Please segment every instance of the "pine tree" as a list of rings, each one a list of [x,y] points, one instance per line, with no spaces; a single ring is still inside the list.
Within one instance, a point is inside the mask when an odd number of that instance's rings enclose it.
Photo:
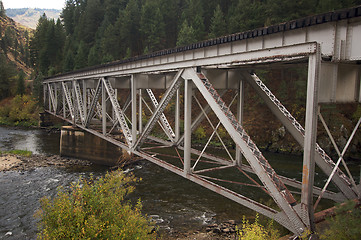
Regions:
[[[9,96],[10,96],[10,87],[12,84],[12,78],[14,75],[15,70],[13,66],[7,63],[6,57],[1,53],[0,54],[0,100],[1,100]]]
[[[206,37],[205,27],[203,18],[199,12],[195,17],[193,22],[192,25],[193,28],[195,32],[196,40],[199,41],[204,40]]]
[[[270,23],[270,19],[267,14],[270,11],[266,9],[266,4],[261,0],[240,0],[232,5],[228,14],[229,18],[228,23],[228,29],[229,33],[233,33],[238,32],[249,30],[264,26],[267,18]]]
[[[120,40],[124,50],[123,54],[126,53],[129,47],[132,56],[136,55],[141,54],[142,50],[143,50],[140,43],[140,35],[141,37],[140,30],[140,12],[137,0],[130,0],[127,5],[125,9],[122,13],[120,17]]]
[[[183,8],[184,1],[182,0],[158,0],[159,2],[159,7],[163,16],[163,20],[165,25],[165,47],[168,48],[174,47],[176,45],[178,29],[179,21],[180,23],[179,19],[181,15],[181,12]]]
[[[63,71],[65,72],[69,72],[73,70],[74,70],[74,55],[72,50],[70,49],[69,49],[66,54],[65,57],[63,64]]]
[[[101,63],[100,52],[100,46],[97,44],[95,45],[90,49],[88,57],[88,66],[93,66],[97,65]]]
[[[78,45],[77,55],[75,57],[75,69],[80,69],[86,67],[87,65],[88,54],[86,44],[84,42],[80,42],[79,47]]]
[[[21,95],[21,96],[25,94],[25,75],[23,71],[20,71],[19,75],[18,73],[17,82],[17,88],[16,93],[17,95]]]
[[[190,0],[186,1],[187,6],[185,10],[184,10],[182,14],[183,24],[185,19],[194,30],[195,32],[195,40],[194,42],[202,40],[205,38],[206,34],[205,26],[204,21],[204,9],[206,9],[202,4],[202,0]]]
[[[177,44],[177,46],[181,46],[190,44],[196,42],[196,37],[195,32],[192,26],[189,26],[187,20],[185,20],[182,25],[182,26],[178,35]]]
[[[76,7],[74,1],[72,0],[67,0],[64,8],[60,16],[63,22],[65,30],[68,35],[72,35],[74,32],[76,22],[75,19],[75,11]]]
[[[141,23],[141,32],[143,36],[144,41],[144,45],[150,53],[156,50],[164,49],[165,45],[163,39],[165,39],[165,26],[162,14],[157,4],[157,2],[153,1],[147,1],[142,9]]]
[[[220,7],[220,5],[217,5],[216,9],[215,9],[213,17],[211,22],[210,29],[209,37],[212,38],[218,37],[226,34],[227,29],[226,28],[226,24],[223,13]]]
[[[33,82],[33,86],[32,93],[33,98],[36,99],[39,103],[40,104],[42,103],[43,93],[43,88],[42,84],[43,80],[43,76],[41,72],[36,76],[36,77]]]
[[[103,34],[103,37],[99,40],[100,44],[96,43],[91,49],[95,50],[93,47],[97,45],[101,45],[101,50],[99,47],[98,51],[102,50],[101,51],[101,53],[104,57],[104,55],[108,55],[112,56],[112,60],[119,59],[120,55],[119,34],[116,34],[117,30],[115,26],[111,24],[109,24],[105,30]],[[96,53],[92,53],[93,55]]]
[[[0,15],[1,17],[5,17],[6,16],[6,12],[2,1],[0,0]]]

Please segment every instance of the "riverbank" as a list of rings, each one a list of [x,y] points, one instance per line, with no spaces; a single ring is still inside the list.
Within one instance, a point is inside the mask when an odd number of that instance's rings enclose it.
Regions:
[[[27,172],[42,167],[54,167],[59,168],[80,167],[84,167],[93,165],[90,161],[61,157],[57,155],[45,155],[35,154],[28,156],[6,152],[4,153],[0,153],[0,172],[16,171],[21,172]],[[197,230],[183,231],[174,231],[161,234],[161,239],[180,240],[206,240],[236,239],[236,226],[235,221],[231,220],[224,223],[207,225]]]
[[[0,171],[28,171],[36,168],[43,167],[59,167],[82,166],[90,166],[93,164],[87,160],[83,160],[68,158],[61,157],[57,155],[40,155],[36,154],[29,156],[25,156],[8,153],[0,154]]]

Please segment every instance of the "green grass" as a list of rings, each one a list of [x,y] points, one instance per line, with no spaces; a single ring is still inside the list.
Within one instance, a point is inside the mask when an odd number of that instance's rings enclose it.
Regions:
[[[0,154],[11,154],[23,156],[28,157],[32,156],[32,152],[27,150],[19,150],[15,149],[17,150],[4,151],[0,151]]]

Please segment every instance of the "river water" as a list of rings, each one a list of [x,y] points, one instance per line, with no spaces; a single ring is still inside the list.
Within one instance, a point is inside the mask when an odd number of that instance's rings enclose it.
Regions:
[[[243,215],[250,216],[255,213],[246,208],[197,185],[187,180],[146,161],[141,161],[124,171],[131,172],[143,180],[136,185],[136,190],[130,197],[134,200],[140,198],[143,205],[143,212],[156,221],[160,231],[164,234],[170,234],[174,232],[193,231],[200,229],[206,225],[232,219],[240,221]],[[39,199],[44,196],[54,196],[59,186],[68,186],[82,176],[88,176],[92,174],[96,176],[104,175],[109,168],[95,165],[90,167],[60,169],[54,167],[40,168],[22,172],[12,171],[0,173],[0,239],[36,239],[37,223],[34,214],[39,207]],[[0,127],[0,150],[9,150],[14,149],[29,150],[36,154],[41,154],[45,157],[50,154],[59,154],[59,145],[60,133],[36,129],[32,130],[18,129]],[[278,174],[285,174],[289,177],[299,178],[301,174],[302,157],[298,156],[293,156],[277,154],[265,154],[276,170],[282,166],[284,172]],[[323,183],[324,179],[318,180],[317,175],[315,182]]]

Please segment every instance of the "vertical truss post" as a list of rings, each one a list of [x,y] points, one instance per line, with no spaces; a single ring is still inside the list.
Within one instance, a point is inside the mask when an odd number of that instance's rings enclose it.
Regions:
[[[137,104],[136,106],[137,100],[137,90],[136,83],[134,75],[131,75],[131,82],[130,80],[131,85],[130,89],[131,93],[131,114],[132,128],[132,140],[133,146],[136,142],[137,132],[137,108],[136,110]]]
[[[48,109],[50,112],[52,108],[51,104],[52,106],[52,92],[50,90],[51,88],[49,82],[47,85],[48,97],[49,101],[48,99]]]
[[[43,84],[43,105],[46,110],[46,104],[47,94],[46,90],[47,92],[47,85],[45,84]],[[50,110],[49,108],[48,110]]]
[[[89,109],[86,119],[85,123],[85,127],[89,127],[88,126],[90,123],[97,110],[98,102],[99,98],[102,93],[102,88],[103,90],[102,84],[102,80],[100,79],[99,78],[98,83],[96,88],[94,91],[94,95],[92,101],[90,102]],[[91,95],[90,93],[89,96]]]
[[[244,80],[242,79],[240,79],[239,83],[239,87],[238,91],[239,91],[238,95],[237,114],[237,118],[240,124],[243,124],[243,118],[244,100]],[[238,166],[241,166],[242,162],[242,156],[241,151],[239,146],[237,144],[236,149],[236,162]]]
[[[210,108],[209,104],[206,104],[206,105],[196,118],[195,116],[195,118],[191,125],[192,132],[193,131],[202,123],[202,122],[206,117],[209,112],[211,111],[211,106]],[[176,144],[176,145],[180,145],[184,140],[184,133],[183,135],[179,137],[179,139]],[[228,91],[224,90],[219,90],[221,91],[219,93],[221,97]]]
[[[315,153],[317,130],[317,122],[318,100],[318,86],[321,57],[320,54],[320,46],[318,45],[316,53],[309,56],[308,75],[307,90],[306,109],[305,132],[304,146],[303,165],[301,197],[301,216],[306,223],[309,222],[308,226],[313,232],[315,229],[314,221],[313,198],[314,173],[315,171]]]
[[[84,117],[86,120],[87,112],[88,105],[87,102],[87,92],[86,81],[84,80],[82,81],[83,87],[83,98],[84,107],[83,109],[84,113]]]
[[[175,142],[179,142],[178,141],[180,137],[180,89],[177,89],[176,96],[175,114]]]
[[[102,83],[102,106],[101,104],[102,110],[102,129],[103,135],[106,135],[106,90],[104,85],[106,84]]]
[[[71,86],[69,90],[70,92],[70,98],[72,102],[73,109],[74,111],[73,110],[74,118],[73,124],[75,127],[76,123],[76,122],[78,118],[78,110],[77,108],[78,104],[76,102],[76,97],[74,89],[74,79],[70,82]]]
[[[114,90],[115,98],[118,99],[118,90],[116,87]],[[112,114],[112,119],[116,119],[116,114],[114,109],[113,107]]]
[[[154,126],[161,116],[164,110],[175,93],[178,88],[179,88],[181,83],[180,78],[183,72],[183,70],[179,70],[177,74],[175,76],[172,82],[163,96],[161,100],[153,114],[144,128],[144,130],[140,136],[139,137],[135,145],[134,144],[135,148],[140,148],[140,147],[144,142],[150,133]]]
[[[63,110],[63,118],[66,118],[66,103],[65,100],[66,102],[65,98],[65,94],[64,89],[61,89],[62,94],[62,98]]]
[[[191,171],[191,122],[192,124],[191,116],[192,94],[192,80],[186,78],[185,83],[184,104],[184,174],[187,175],[192,172]]]
[[[139,117],[138,115],[139,119],[139,133],[140,135],[143,129],[142,118],[143,109],[142,111],[142,89],[139,89]]]
[[[84,98],[82,96],[80,85],[78,81],[76,80],[74,80],[73,83],[73,90],[75,94],[74,98],[75,96],[74,102],[78,103],[76,104],[78,112],[77,112],[80,116],[81,123],[84,125],[85,125],[86,118],[84,102],[85,104],[84,100],[83,102]]]
[[[48,87],[49,103],[49,110],[50,112],[53,107],[53,112],[56,113],[56,104],[54,95],[51,84],[48,83],[48,85],[47,83]]]
[[[55,107],[54,111],[55,115],[57,113],[58,105],[58,94],[57,89],[57,85],[55,82],[54,87],[54,101]]]

